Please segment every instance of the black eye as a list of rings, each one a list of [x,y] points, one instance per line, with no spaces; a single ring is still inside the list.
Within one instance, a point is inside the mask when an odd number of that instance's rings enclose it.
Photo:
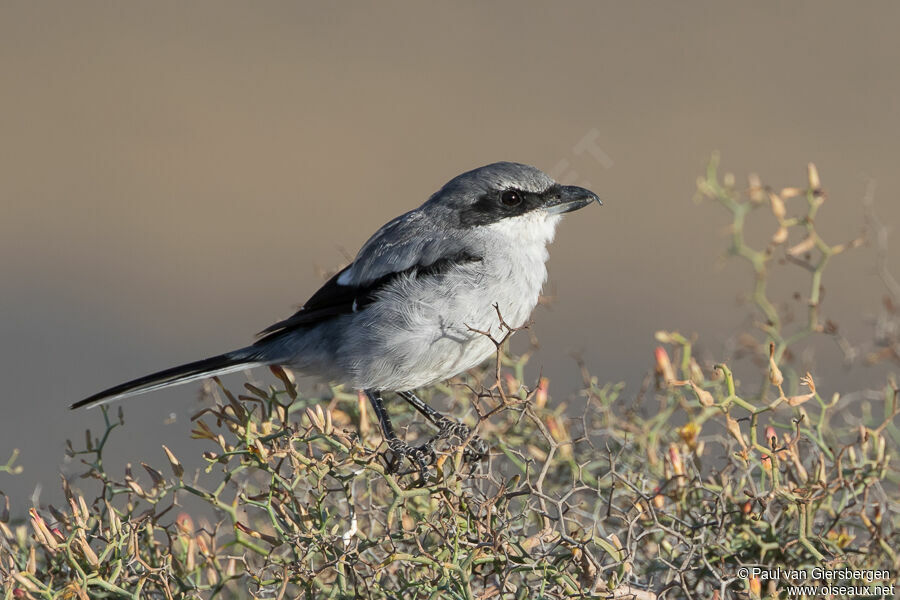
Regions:
[[[518,192],[514,190],[507,190],[502,193],[500,199],[502,204],[509,207],[517,206],[522,202],[522,198]]]

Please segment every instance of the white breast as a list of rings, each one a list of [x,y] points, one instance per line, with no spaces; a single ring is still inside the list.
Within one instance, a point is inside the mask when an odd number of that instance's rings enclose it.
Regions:
[[[346,365],[352,374],[354,387],[390,390],[407,390],[431,384],[454,376],[481,363],[496,351],[490,339],[470,329],[488,331],[498,340],[503,334],[494,304],[510,326],[519,327],[526,322],[535,306],[546,277],[547,244],[552,241],[559,218],[535,211],[530,214],[505,220],[482,227],[483,259],[458,268],[444,276],[439,287],[427,279],[408,278],[390,288],[391,301],[377,302],[354,316],[358,327],[366,332],[358,341],[372,349],[368,353],[353,352],[352,364]]]
[[[548,258],[547,246],[553,239],[560,216],[549,216],[542,211],[534,211],[520,217],[505,219],[484,228],[488,231],[487,267],[497,285],[490,286],[497,296],[492,302],[498,304],[504,318],[512,327],[519,327],[525,323],[537,303],[540,292],[547,277],[546,262]],[[497,319],[494,313],[494,324]]]

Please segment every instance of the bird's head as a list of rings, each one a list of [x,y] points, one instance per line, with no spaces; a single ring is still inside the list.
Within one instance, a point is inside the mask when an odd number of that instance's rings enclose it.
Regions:
[[[427,205],[451,212],[455,216],[459,227],[487,226],[504,222],[543,220],[582,208],[593,202],[602,203],[594,193],[581,187],[562,185],[540,170],[525,164],[509,162],[497,162],[464,173],[452,179],[430,198]]]

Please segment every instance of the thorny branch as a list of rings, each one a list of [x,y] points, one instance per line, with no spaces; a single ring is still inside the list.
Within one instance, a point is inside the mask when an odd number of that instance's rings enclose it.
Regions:
[[[549,400],[549,382],[541,377],[529,388],[524,371],[529,356],[509,356],[505,344],[514,331],[496,308],[502,334],[491,338],[498,350],[496,363],[450,385],[423,391],[423,401],[447,403],[455,413],[470,405],[476,412],[478,433],[494,447],[474,471],[461,464],[461,449],[441,454],[423,483],[388,471],[380,457],[383,443],[358,395],[336,387],[316,398],[300,394],[289,371],[274,369],[275,385],[249,384],[237,395],[221,384],[211,386],[193,420],[193,434],[202,450],[201,469],[187,468],[169,449],[120,475],[110,473],[103,460],[126,421],[105,411],[100,435],[88,432],[82,446],[68,445],[69,454],[82,462],[84,481],[64,481],[65,506],[36,508],[18,520],[0,505],[0,586],[11,598],[245,598],[248,591],[258,598],[632,598],[732,598],[778,594],[785,581],[763,582],[738,576],[740,567],[778,565],[788,568],[823,566],[900,571],[900,476],[890,462],[900,443],[900,395],[895,384],[826,401],[812,374],[793,373],[787,358],[792,345],[809,336],[830,333],[820,314],[822,277],[829,259],[859,242],[829,245],[815,232],[814,217],[827,197],[811,167],[806,188],[786,188],[777,194],[754,178],[744,198],[727,176],[720,182],[715,162],[699,184],[700,194],[720,202],[733,215],[732,250],[753,265],[753,300],[763,318],[756,331],[763,390],[746,391],[729,365],[697,360],[693,337],[659,331],[656,358],[657,387],[626,395],[621,384],[603,384],[581,363],[584,390],[576,398]],[[811,277],[806,322],[792,326],[768,294],[767,282],[776,251],[792,258]],[[743,222],[760,205],[774,212],[778,228],[765,250],[750,248],[743,236]],[[418,417],[405,403],[397,403],[397,425],[410,425]],[[804,200],[806,213],[791,218],[784,203]],[[86,493],[91,481],[99,488],[94,497]],[[419,429],[411,426],[404,435],[415,438]],[[11,459],[0,473],[15,472]],[[802,238],[787,246],[795,230]]]

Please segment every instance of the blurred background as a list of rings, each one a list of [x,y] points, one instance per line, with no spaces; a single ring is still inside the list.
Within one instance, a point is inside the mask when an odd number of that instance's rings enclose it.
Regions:
[[[829,243],[858,236],[863,224],[862,196],[874,181],[877,212],[886,224],[900,225],[900,92],[898,4],[842,5],[811,1],[722,7],[715,3],[456,3],[446,6],[411,3],[316,5],[228,2],[80,3],[7,1],[0,8],[0,406],[0,463],[19,447],[25,472],[14,478],[0,472],[0,490],[11,495],[18,514],[35,498],[58,498],[57,472],[72,472],[63,455],[64,441],[100,423],[99,411],[69,412],[69,403],[127,378],[244,345],[262,328],[291,313],[385,221],[418,205],[455,174],[500,159],[526,162],[599,193],[606,204],[568,216],[552,249],[547,292],[555,301],[534,314],[540,348],[530,363],[532,377],[543,371],[558,401],[579,387],[576,354],[601,381],[625,381],[627,394],[636,394],[651,362],[658,328],[697,334],[709,356],[721,357],[750,310],[737,302],[751,282],[746,264],[719,260],[727,246],[725,212],[710,204],[694,204],[695,181],[714,150],[742,186],[751,170],[775,188],[806,185],[806,162],[817,163],[829,196],[818,224]],[[110,461],[165,460],[159,445],[196,452],[186,434],[199,386],[191,385],[126,402],[126,431]],[[826,276],[823,314],[839,323],[848,340],[872,339],[868,316],[878,312],[884,293],[871,247],[835,259]],[[853,377],[834,344],[821,346],[816,380],[823,395],[846,389]],[[807,293],[807,278],[798,270],[785,289]]]

